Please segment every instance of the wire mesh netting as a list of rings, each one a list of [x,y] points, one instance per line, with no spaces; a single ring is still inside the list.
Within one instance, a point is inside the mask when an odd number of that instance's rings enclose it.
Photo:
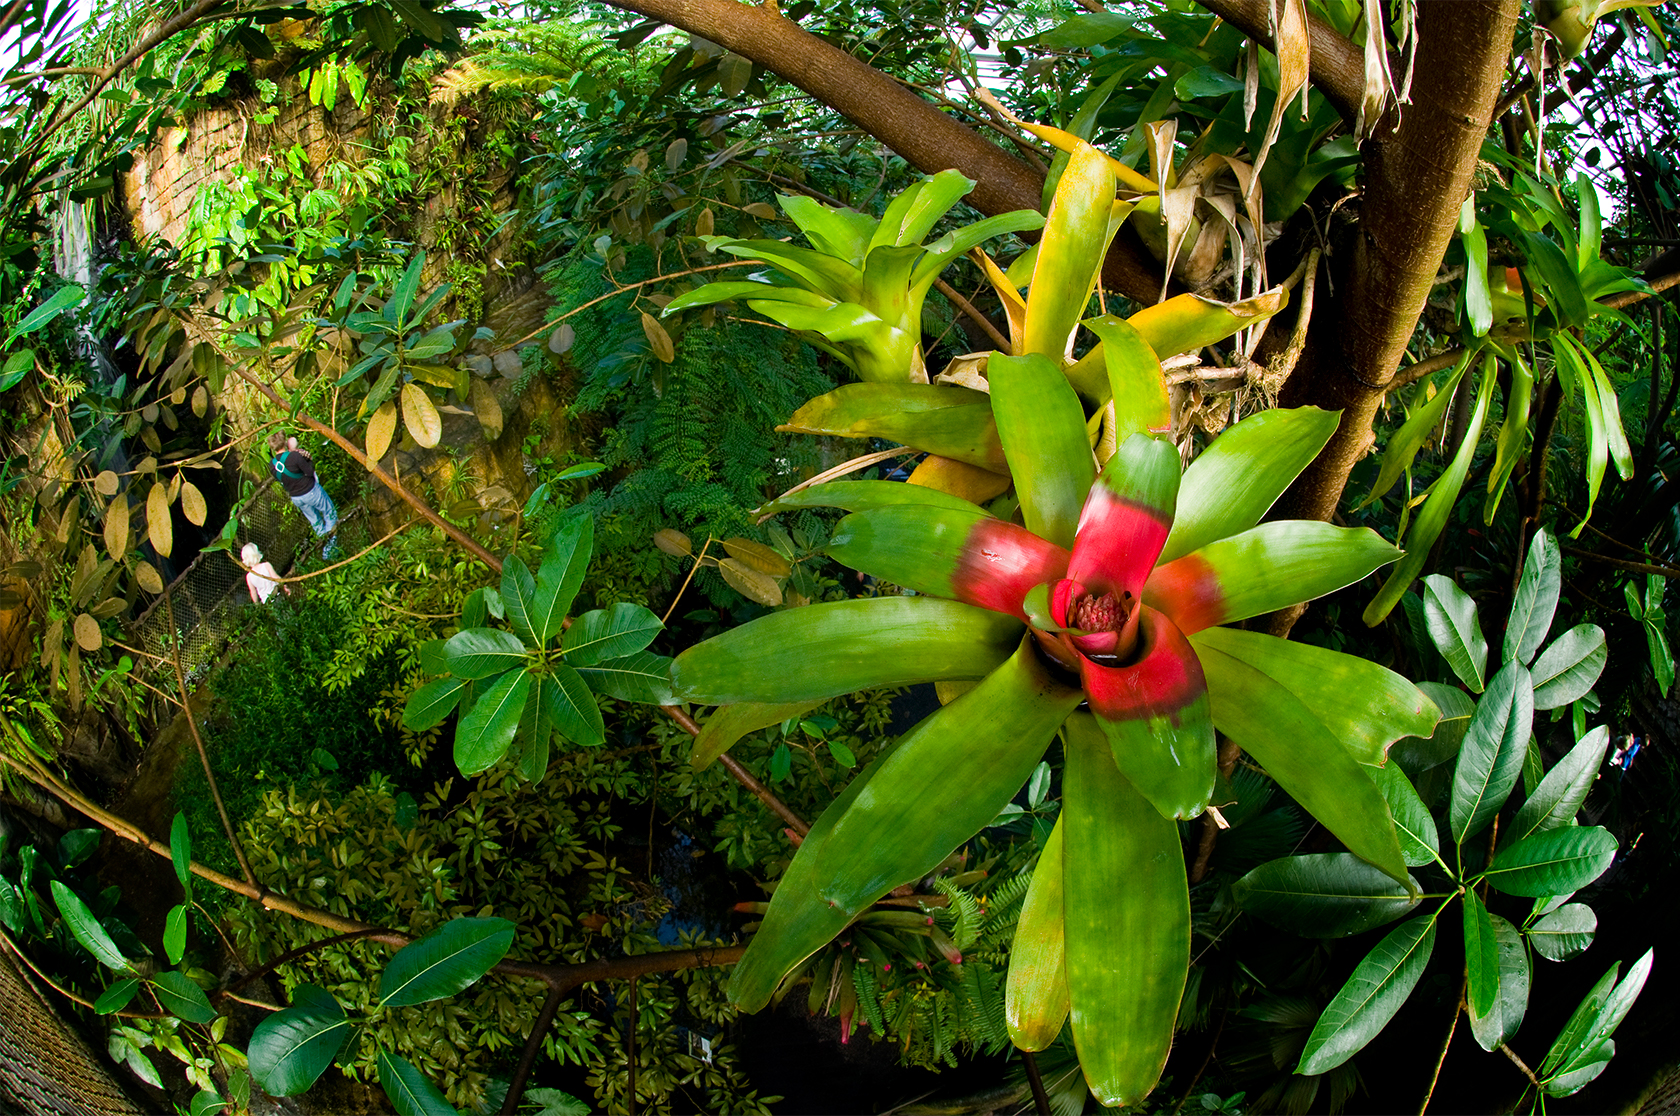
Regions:
[[[131,643],[145,652],[162,657],[161,661],[147,660],[155,667],[171,672],[170,656],[175,637],[179,639],[183,671],[194,677],[216,658],[232,629],[238,610],[249,603],[244,570],[233,554],[219,550],[201,552],[168,588],[173,611],[174,633],[170,626],[170,607],[161,596],[130,626]],[[277,570],[285,572],[313,534],[300,515],[286,514],[286,497],[271,486],[262,491],[243,511],[236,548],[254,541]]]

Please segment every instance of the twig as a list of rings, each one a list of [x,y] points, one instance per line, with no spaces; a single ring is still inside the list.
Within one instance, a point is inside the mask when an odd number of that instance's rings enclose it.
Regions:
[[[285,953],[249,972],[221,990],[226,995],[245,987],[285,964],[290,963],[313,952],[350,941],[394,932],[383,928],[371,928],[365,930],[351,931],[312,941]]]
[[[1497,1049],[1506,1055],[1511,1062],[1520,1070],[1537,1089],[1541,1087],[1541,1083],[1535,1074],[1525,1062],[1505,1043],[1501,1043]]]
[[[170,645],[172,662],[180,695],[180,705],[199,754],[209,789],[228,838],[247,883],[255,887],[256,880],[229,818],[212,769],[203,740],[192,711],[179,650],[180,639],[172,602],[172,586],[165,586],[164,599],[171,636]]]
[[[699,555],[695,556],[693,564],[677,593],[661,620],[662,625],[667,622],[698,569],[701,568],[702,562],[714,538],[709,536]]]
[[[84,1008],[94,1009],[94,1003],[63,987],[46,974],[13,939],[6,935],[4,931],[0,931],[0,944],[4,945],[39,979],[54,991]],[[125,1018],[162,1018],[160,1013],[142,1013],[119,1011],[112,1014]]]
[[[1456,348],[1416,362],[1407,368],[1397,373],[1390,381],[1387,390],[1391,392],[1415,382],[1439,370],[1453,366],[1463,357],[1465,350],[1461,348]]]
[[[408,520],[379,539],[356,553],[342,560],[321,568],[301,575],[270,578],[265,574],[260,576],[283,584],[287,584],[305,581],[320,576],[358,560],[420,521],[417,516]],[[236,558],[234,564],[247,573],[253,572]]]
[[[1424,1116],[1427,1110],[1455,1033],[1457,1021],[1465,1006],[1465,994],[1467,987],[1467,972],[1458,997],[1446,1036],[1442,1043],[1428,1087],[1418,1110],[1418,1116]]]
[[[1650,289],[1648,290],[1622,292],[1600,300],[1600,304],[1609,308],[1618,309],[1646,299],[1680,284],[1680,272],[1676,272],[1648,281]]]
[[[719,757],[719,763],[724,766],[737,781],[781,818],[803,838],[809,831],[809,825],[783,803],[776,796],[760,783],[737,761],[731,756],[726,754]]]
[[[1653,574],[1668,577],[1680,577],[1680,568],[1646,563],[1631,562],[1572,547],[1564,546],[1560,548],[1564,553],[1634,572]]]
[[[905,447],[874,452],[843,462],[796,485],[775,499],[780,500],[803,490],[826,482],[890,458],[918,454],[921,450]],[[761,523],[775,513],[761,513],[755,522]]]
[[[613,291],[584,303],[551,320],[509,345],[508,349],[515,349],[531,341],[546,330],[550,330],[568,318],[592,306],[627,292],[636,290],[644,286],[690,275],[725,269],[756,265],[763,266],[765,261],[754,259],[745,259],[656,276],[652,278],[619,287]]]
[[[935,278],[935,287],[948,299],[984,330],[989,337],[996,343],[998,351],[1007,354],[1013,352],[1009,341],[986,316],[979,311],[970,301],[943,279]]]

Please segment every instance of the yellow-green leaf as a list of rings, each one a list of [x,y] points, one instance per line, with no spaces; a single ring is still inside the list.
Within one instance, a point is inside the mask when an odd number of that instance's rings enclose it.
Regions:
[[[384,457],[391,443],[395,431],[397,416],[395,404],[387,400],[375,412],[369,420],[365,438],[365,450],[370,463],[376,463]]]
[[[504,426],[504,416],[498,399],[493,388],[488,383],[475,379],[470,383],[469,398],[473,409],[487,440],[494,440],[500,437]]]
[[[748,598],[762,604],[773,607],[782,603],[782,590],[775,578],[731,556],[720,561],[719,570],[727,584]]]
[[[743,538],[736,537],[725,540],[722,544],[729,555],[737,561],[772,577],[785,577],[791,573],[791,564],[780,554],[768,546]]]
[[[641,314],[641,325],[651,350],[660,361],[668,363],[674,360],[674,344],[669,334],[660,322],[644,310]]]
[[[442,428],[441,419],[435,407],[422,388],[411,382],[403,386],[401,396],[404,423],[409,433],[421,447],[430,449],[436,447],[441,438]]]
[[[149,541],[158,554],[168,558],[172,552],[172,521],[167,486],[161,483],[154,483],[148,493],[146,508]]]
[[[119,486],[119,479],[116,473],[110,470],[104,470],[95,477],[94,484],[95,489],[101,496],[109,498],[117,493]]]
[[[108,504],[103,524],[103,534],[106,550],[113,559],[120,559],[127,549],[129,538],[129,509],[126,494],[119,494]]]
[[[189,521],[198,526],[203,526],[207,518],[207,503],[201,491],[191,482],[183,481],[180,492],[181,508]]]
[[[102,636],[97,621],[85,611],[76,615],[73,625],[74,636],[78,645],[84,650],[90,652],[98,650],[102,644]]]
[[[164,585],[160,574],[149,562],[141,561],[136,564],[135,571],[136,580],[141,589],[150,594],[158,594],[163,591]]]

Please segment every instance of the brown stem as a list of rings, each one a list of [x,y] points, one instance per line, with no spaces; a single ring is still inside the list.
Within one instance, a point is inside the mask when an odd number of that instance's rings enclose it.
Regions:
[[[1189,874],[1189,883],[1199,883],[1206,877],[1213,852],[1215,851],[1219,826],[1214,814],[1210,811],[1204,814],[1197,853]],[[1220,743],[1217,762],[1220,775],[1228,780],[1241,754],[1241,746],[1227,736]]]
[[[1680,272],[1675,272],[1648,281],[1651,290],[1629,291],[1619,293],[1600,300],[1600,304],[1612,308],[1621,308],[1644,300],[1680,284]]]
[[[1467,974],[1462,985],[1446,1035],[1441,1045],[1428,1086],[1418,1110],[1418,1116],[1422,1116],[1426,1113],[1456,1030],[1458,1019],[1464,1008],[1467,985]]]
[[[809,831],[809,825],[793,812],[731,756],[726,754],[719,757],[719,762],[750,792],[780,817],[803,838]]]
[[[1528,1079],[1537,1089],[1541,1087],[1541,1083],[1535,1074],[1525,1062],[1505,1043],[1501,1043],[1498,1048]]]
[[[1020,1053],[1031,1090],[1037,1116],[1052,1116],[1052,1109],[1034,1055],[1029,1051],[1022,1049]]]
[[[943,279],[935,279],[935,287],[967,316],[984,330],[997,346],[998,351],[1009,354],[1012,350],[1009,341],[987,317],[965,297]]]
[[[1456,365],[1466,352],[1463,348],[1455,348],[1418,361],[1396,374],[1386,389],[1390,392],[1411,384],[1437,371]]]
[[[255,887],[256,881],[227,812],[208,758],[207,751],[192,711],[179,651],[179,634],[172,603],[172,586],[165,586],[164,599],[171,636],[171,656],[180,696],[179,702],[201,760],[207,784],[225,831],[247,883]]]
[[[538,1016],[534,1022],[511,1082],[501,1110],[501,1116],[515,1116],[535,1061],[541,1050],[543,1040],[552,1024],[564,995],[558,987],[550,987]]]
[[[1572,547],[1565,546],[1560,548],[1565,553],[1617,568],[1639,573],[1654,574],[1666,577],[1680,577],[1680,569],[1664,565],[1626,561]]]
[[[224,987],[221,991],[225,993],[238,992],[281,966],[313,953],[348,941],[397,933],[384,928],[371,928],[364,930],[346,932],[309,942],[285,953],[254,969]]]

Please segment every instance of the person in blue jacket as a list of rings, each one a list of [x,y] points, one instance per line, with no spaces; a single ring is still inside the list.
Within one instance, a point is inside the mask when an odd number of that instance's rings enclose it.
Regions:
[[[289,439],[278,432],[273,432],[268,442],[271,453],[270,468],[275,478],[287,494],[293,504],[306,518],[317,537],[324,536],[337,528],[338,516],[333,500],[320,483],[309,454],[299,448],[295,437]],[[336,547],[332,544],[328,545],[329,554]]]

